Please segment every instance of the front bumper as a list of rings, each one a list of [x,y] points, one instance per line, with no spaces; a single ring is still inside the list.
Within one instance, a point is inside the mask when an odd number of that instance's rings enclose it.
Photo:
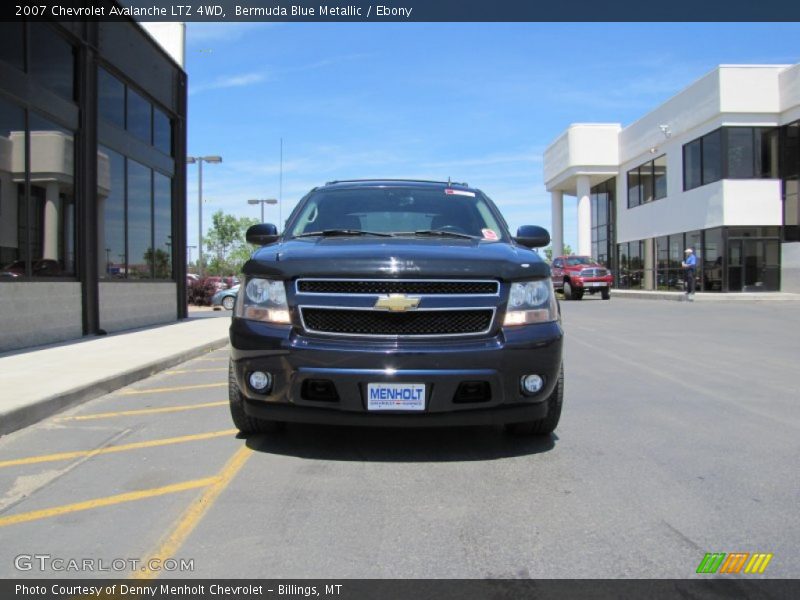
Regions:
[[[575,277],[571,280],[574,287],[579,288],[583,288],[589,290],[594,289],[611,288],[613,284],[613,277],[609,276],[608,277],[588,278],[583,278]]]
[[[233,318],[230,330],[231,354],[235,380],[245,399],[245,412],[253,417],[280,421],[387,426],[482,425],[529,421],[545,417],[548,409],[546,400],[555,387],[561,366],[563,333],[558,322],[503,329],[495,336],[480,339],[412,340],[332,339],[303,335],[291,327]],[[426,396],[425,411],[369,413],[365,405],[367,383],[425,383]],[[303,396],[303,382],[308,379],[331,381],[335,387],[338,400],[313,400]],[[459,402],[455,396],[461,382],[486,382],[489,392],[481,401]],[[272,373],[273,385],[268,394],[257,393],[247,385],[248,374],[257,370]],[[521,376],[533,373],[544,378],[544,386],[536,395],[524,395],[520,386]]]

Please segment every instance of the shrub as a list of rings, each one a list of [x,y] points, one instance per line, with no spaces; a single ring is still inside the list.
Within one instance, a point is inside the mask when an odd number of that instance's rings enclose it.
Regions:
[[[218,290],[217,286],[219,278],[206,277],[193,282],[189,288],[188,297],[189,303],[201,306],[210,306],[213,296]]]

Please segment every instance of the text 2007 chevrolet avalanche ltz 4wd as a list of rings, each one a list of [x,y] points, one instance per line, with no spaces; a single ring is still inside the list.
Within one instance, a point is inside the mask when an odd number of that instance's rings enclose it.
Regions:
[[[231,326],[230,406],[234,424],[243,432],[266,432],[286,422],[389,426],[421,426],[502,424],[519,433],[550,434],[559,422],[563,399],[562,330],[548,265],[531,248],[549,244],[548,231],[536,226],[524,226],[513,238],[494,203],[479,190],[460,184],[417,181],[336,181],[312,190],[297,204],[280,236],[273,224],[254,225],[247,232],[248,242],[263,245],[246,264]]]

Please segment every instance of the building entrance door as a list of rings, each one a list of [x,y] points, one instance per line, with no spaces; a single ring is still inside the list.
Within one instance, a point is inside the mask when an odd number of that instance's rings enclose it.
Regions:
[[[749,292],[770,291],[778,291],[780,283],[780,242],[776,240],[742,239],[730,239],[728,245],[728,288],[730,292],[739,291]]]

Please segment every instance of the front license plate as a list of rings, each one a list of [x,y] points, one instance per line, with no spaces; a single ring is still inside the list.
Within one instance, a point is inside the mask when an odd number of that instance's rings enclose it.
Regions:
[[[425,407],[425,385],[414,383],[368,383],[367,388],[367,407],[369,411],[379,411],[383,410],[398,411],[423,411]]]
[[[585,287],[605,287],[607,284],[604,282],[588,282],[584,283]]]

